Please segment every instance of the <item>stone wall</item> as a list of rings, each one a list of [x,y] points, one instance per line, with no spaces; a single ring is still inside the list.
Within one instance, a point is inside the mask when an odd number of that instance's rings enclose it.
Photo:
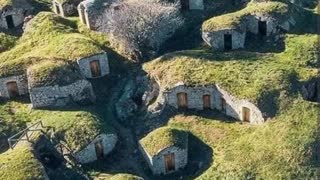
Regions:
[[[63,3],[63,4],[56,0],[53,0],[52,2],[53,10],[55,13],[64,17],[69,16],[77,15],[77,6],[80,2],[80,0],[79,1],[67,2]],[[59,8],[60,13],[58,13],[58,9],[56,8]]]
[[[204,4],[203,0],[189,0],[189,9],[192,10],[204,10]]]
[[[210,105],[211,109],[222,110],[222,97],[226,101],[225,114],[236,119],[243,121],[243,108],[245,107],[250,109],[250,123],[255,124],[260,124],[265,121],[262,112],[253,104],[246,100],[241,100],[237,99],[221,88],[216,85],[212,86],[194,87],[186,87],[183,83],[179,83],[169,90],[163,92],[165,97],[166,103],[168,105],[178,108],[178,104],[177,93],[187,93],[188,109],[204,110],[203,95],[210,95]]]
[[[55,0],[51,2],[53,3],[52,4],[53,10],[55,13],[64,17],[65,16],[62,4],[56,0]]]
[[[258,24],[259,20],[262,21],[266,21],[267,27],[267,36],[268,36],[272,34],[276,33],[276,27],[278,23],[277,22],[273,17],[267,15],[255,14],[257,15],[249,16],[246,18],[247,30],[248,31],[254,34],[259,34]]]
[[[7,87],[7,83],[10,82],[16,82],[18,87],[19,94],[22,95],[28,94],[28,86],[27,79],[25,75],[21,75],[17,76],[13,76],[2,78],[0,78],[0,97],[5,98],[10,98],[9,95],[9,93]]]
[[[11,8],[7,8],[5,9],[0,10],[0,30],[1,28],[6,29],[8,29],[6,18],[6,16],[12,15],[14,26],[16,27],[22,24],[23,24],[24,20],[24,11],[23,9]]]
[[[116,144],[118,139],[116,134],[101,134],[93,140],[90,144],[83,149],[75,153],[75,157],[78,162],[82,164],[89,163],[97,160],[96,152],[95,147],[95,143],[101,141],[102,141],[104,155],[106,155],[110,153],[114,148]]]
[[[188,149],[181,149],[177,147],[174,146],[168,147],[162,150],[156,155],[152,157],[150,156],[148,152],[147,153],[139,142],[139,148],[145,159],[146,160],[149,167],[153,173],[154,174],[166,174],[166,170],[164,156],[167,154],[174,153],[175,157],[175,171],[176,171],[183,168],[187,165],[188,161]]]
[[[29,86],[30,97],[33,108],[56,107],[62,107],[72,102],[75,102],[81,104],[87,104],[91,103],[95,101],[95,97],[91,83],[86,80],[80,80],[78,81],[66,86],[61,86],[61,87],[57,85],[55,86],[38,87],[30,88]]]
[[[245,41],[246,37],[246,32],[244,31],[242,32],[235,29],[226,29],[222,30],[214,32],[203,32],[202,35],[203,40],[214,49],[223,50],[224,48],[224,35],[227,34],[231,34],[232,36],[232,49],[235,49],[244,48]]]
[[[110,73],[108,58],[107,53],[102,53],[100,54],[99,54],[83,58],[78,60],[77,62],[78,64],[82,75],[87,78],[93,78],[90,66],[90,62],[96,60],[98,60],[100,65],[101,72],[101,76],[100,77],[104,76]]]

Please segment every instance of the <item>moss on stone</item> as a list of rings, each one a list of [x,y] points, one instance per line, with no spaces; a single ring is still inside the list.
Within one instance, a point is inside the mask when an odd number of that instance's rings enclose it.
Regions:
[[[147,136],[140,140],[140,143],[147,153],[151,156],[157,155],[158,152],[168,147],[174,146],[178,147],[182,149],[186,149],[187,148],[188,140],[188,133],[184,131],[177,129],[165,127],[163,127],[155,130],[148,134]]]
[[[19,40],[14,48],[0,54],[0,58],[2,61],[0,63],[0,77],[4,77],[24,73],[30,65],[39,63],[39,61],[60,59],[71,63],[76,61],[77,59],[102,52],[102,49],[94,41],[87,37],[78,33],[76,29],[76,24],[72,21],[63,18],[48,12],[41,12],[29,22],[24,34]]]
[[[14,36],[13,36],[3,33],[0,32],[0,53],[4,51],[9,49],[14,46],[16,41],[17,41],[18,38]]]

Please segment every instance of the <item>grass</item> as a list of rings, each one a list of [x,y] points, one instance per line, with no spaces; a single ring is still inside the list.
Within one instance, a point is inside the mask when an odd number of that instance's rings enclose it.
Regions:
[[[35,87],[52,86],[57,85],[61,86],[65,86],[70,84],[78,80],[82,79],[82,78],[79,72],[76,68],[71,65],[66,63],[63,61],[52,61],[47,60],[49,61],[43,61],[28,68],[28,82],[30,85],[30,87]]]
[[[9,49],[13,47],[18,38],[14,36],[8,35],[4,33],[0,33],[0,53]]]
[[[143,178],[133,175],[129,174],[118,174],[113,176],[109,179],[112,180],[143,180]]]
[[[0,64],[0,77],[4,77],[12,75],[24,73],[28,67],[41,61],[54,60],[59,59],[73,64],[77,59],[102,52],[102,50],[98,44],[90,38],[78,33],[76,24],[72,21],[63,18],[48,12],[42,12],[30,21],[23,35],[18,41],[15,47],[7,51],[0,54],[1,63]]]
[[[45,171],[41,164],[35,157],[29,144],[25,143],[25,144],[18,145],[14,150],[10,150],[2,154],[0,154],[0,179],[5,180],[22,180],[41,179],[45,179],[46,175],[45,176]]]
[[[181,130],[164,127],[165,128],[160,128],[155,130],[140,140],[140,142],[142,146],[145,150],[151,156],[157,155],[157,153],[165,148],[172,146],[174,146],[178,147],[182,149],[185,149],[188,143],[188,136],[187,132],[181,131]]]
[[[316,178],[320,170],[317,165],[312,163],[314,155],[313,144],[317,142],[318,124],[318,113],[320,109],[318,104],[311,103],[298,99],[291,102],[282,113],[272,120],[261,126],[255,126],[245,125],[238,123],[225,123],[213,118],[209,119],[198,116],[187,116],[179,115],[173,118],[169,122],[169,127],[175,128],[179,128],[190,131],[197,137],[211,147],[214,153],[211,166],[202,174],[196,179],[309,179]]]
[[[214,17],[208,20],[203,23],[202,30],[206,32],[210,32],[228,28],[234,29],[238,28],[245,20],[246,16],[250,15],[259,14],[267,14],[271,15],[275,17],[278,17],[277,20],[288,20],[290,12],[289,7],[287,4],[279,2],[267,1],[269,2],[250,2],[247,7],[239,11],[233,12],[235,13],[225,14],[220,16]]]

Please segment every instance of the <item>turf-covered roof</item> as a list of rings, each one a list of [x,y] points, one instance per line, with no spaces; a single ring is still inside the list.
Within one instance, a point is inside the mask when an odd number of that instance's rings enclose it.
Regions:
[[[317,35],[288,35],[286,39],[286,50],[281,53],[258,53],[241,51],[225,52],[213,52],[210,50],[196,50],[184,51],[168,54],[148,63],[144,64],[143,69],[152,76],[159,80],[161,87],[170,89],[177,83],[182,81],[188,86],[198,86],[218,84],[221,87],[238,98],[249,100],[257,105],[264,112],[271,112],[275,110],[275,107],[270,105],[270,97],[279,97],[281,91],[294,91],[291,87],[292,82],[295,77],[300,81],[304,81],[312,78],[318,75],[319,71],[316,64],[320,62],[317,61],[317,44],[318,42]]]
[[[15,43],[18,38],[14,36],[13,36],[3,33],[0,32],[0,53],[4,51],[9,49],[14,46]]]
[[[28,68],[28,83],[30,87],[34,87],[51,86],[55,85],[64,86],[71,84],[78,80],[83,79],[78,69],[72,65],[65,63],[67,62],[56,60],[58,61],[46,60],[48,61],[43,61]]]
[[[31,146],[29,143],[22,143],[17,146],[12,150],[8,150],[7,152],[0,154],[0,179],[3,180],[16,180],[37,179],[45,179],[46,176],[44,167],[42,165],[33,154]]]
[[[154,130],[145,137],[140,140],[140,143],[146,152],[151,156],[158,155],[156,154],[166,148],[174,146],[178,147],[182,149],[186,149],[188,144],[188,132],[177,129],[165,127]]]
[[[261,14],[266,14],[271,15],[275,17],[279,20],[285,20],[289,19],[289,7],[286,3],[268,1],[266,2],[252,2],[247,5],[247,7],[239,11],[233,13],[225,14],[220,16],[214,17],[204,22],[202,26],[202,30],[206,32],[210,32],[225,29],[235,29],[239,27],[240,25],[244,23],[246,16],[250,15]]]
[[[68,20],[49,12],[41,12],[31,20],[26,27],[25,32],[21,38],[18,41],[15,47],[6,52],[0,53],[0,77],[4,77],[24,73],[30,65],[39,63],[41,61],[55,60],[58,59],[68,62],[75,62],[77,59],[103,52],[101,48],[91,39],[77,32],[76,25],[73,21]]]

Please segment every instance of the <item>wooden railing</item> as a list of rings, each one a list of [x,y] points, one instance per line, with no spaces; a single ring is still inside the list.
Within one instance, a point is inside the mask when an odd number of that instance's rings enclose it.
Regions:
[[[31,142],[31,137],[33,136],[34,132],[39,132],[44,133],[43,130],[45,127],[43,125],[42,121],[39,121],[35,123],[23,130],[14,135],[9,138],[8,139],[8,143],[10,148],[12,149],[21,141],[26,141]]]

